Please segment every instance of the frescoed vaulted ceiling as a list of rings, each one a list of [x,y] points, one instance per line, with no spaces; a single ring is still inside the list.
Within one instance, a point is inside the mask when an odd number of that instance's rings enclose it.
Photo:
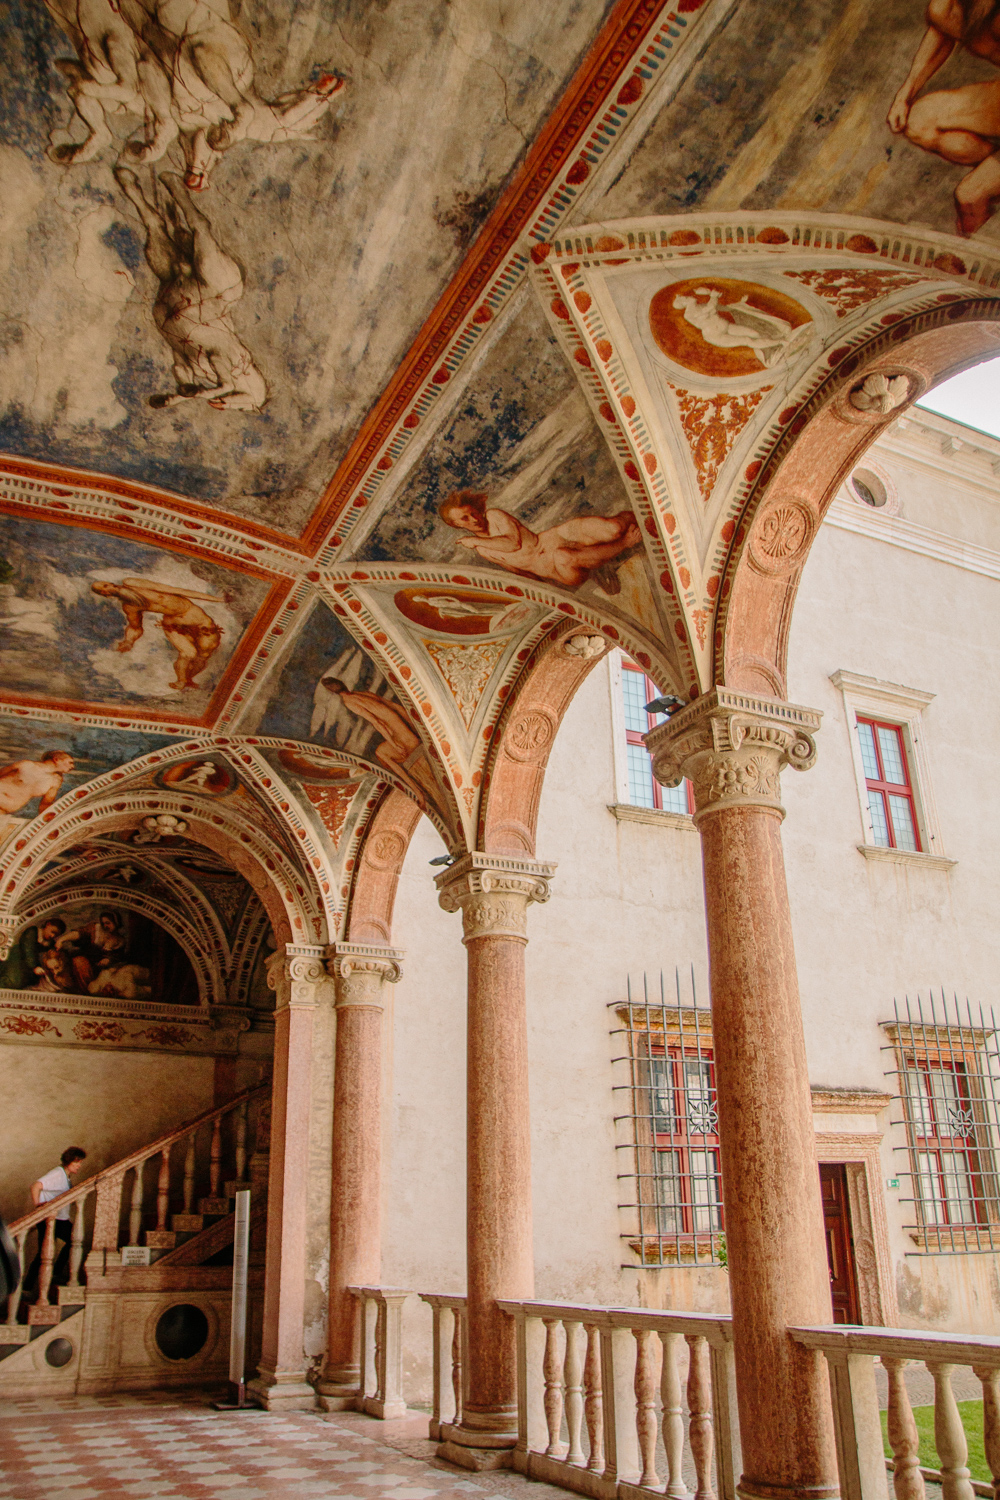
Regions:
[[[789,455],[810,421],[829,418],[841,470],[928,383],[981,356],[1000,315],[1000,167],[970,113],[961,152],[943,136],[941,90],[960,112],[972,84],[1000,120],[1000,21],[962,4],[809,0],[585,0],[550,8],[483,0],[111,1],[10,3],[0,55],[3,89],[0,423],[0,922],[10,927],[37,889],[134,878],[157,890],[189,888],[223,944],[259,910],[275,941],[319,942],[340,936],[363,833],[394,789],[414,800],[453,852],[476,845],[493,756],[511,705],[552,644],[589,660],[618,643],[684,701],[720,681],[782,696],[783,661],[737,636],[766,615],[779,635],[824,499]],[[930,23],[938,68],[913,64]]]

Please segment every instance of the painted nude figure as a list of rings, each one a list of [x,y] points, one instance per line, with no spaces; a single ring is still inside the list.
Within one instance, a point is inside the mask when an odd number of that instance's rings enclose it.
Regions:
[[[89,160],[113,141],[106,115],[134,114],[144,121],[143,139],[129,141],[125,152],[138,164],[160,160],[179,135],[187,164],[186,185],[194,191],[207,188],[210,173],[222,152],[239,140],[280,141],[304,136],[325,111],[344,80],[327,72],[315,82],[268,102],[256,92],[251,46],[230,17],[228,0],[45,0],[48,9],[76,46],[78,61],[60,61],[76,111],[89,131],[83,143],[50,147],[49,157],[64,164]]]
[[[907,76],[890,106],[887,122],[891,131],[949,162],[970,168],[955,189],[958,233],[968,237],[984,226],[1000,206],[1000,78],[916,96],[959,47],[1000,68],[1000,5],[994,0],[930,0],[926,13],[927,28]]]
[[[47,751],[38,761],[23,760],[0,767],[0,832],[5,825],[5,817],[19,812],[34,798],[39,798],[39,812],[47,809],[58,797],[63,778],[75,769],[75,761],[68,753],[60,751]]]
[[[464,489],[451,494],[438,510],[447,525],[472,533],[459,544],[476,551],[480,557],[517,574],[547,581],[572,590],[586,582],[592,573],[641,541],[639,528],[631,511],[624,511],[608,517],[593,515],[573,518],[537,534],[503,509],[488,506],[488,494]],[[617,592],[617,578],[599,579],[606,592]]]
[[[380,696],[371,692],[348,689],[343,681],[335,677],[323,677],[320,685],[338,697],[345,708],[370,724],[383,738],[374,751],[375,758],[409,786],[423,810],[427,805],[427,793],[435,800],[438,792],[422,741],[408,723],[400,710]]]
[[[676,295],[672,305],[681,311],[685,322],[699,330],[703,339],[712,346],[725,349],[750,348],[765,367],[770,368],[788,355],[793,345],[810,335],[809,324],[795,327],[785,319],[755,307],[744,298],[737,301],[720,305],[721,292],[718,288],[698,287],[692,296]]]
[[[211,601],[212,595],[184,593],[146,579],[129,578],[119,584],[101,581],[92,584],[92,591],[100,597],[118,599],[126,620],[125,632],[117,647],[118,652],[129,652],[144,633],[143,616],[146,611],[161,615],[161,626],[167,639],[176,650],[175,679],[171,686],[183,690],[197,687],[196,678],[204,671],[221,641],[222,631],[211,617],[195,600]]]
[[[267,386],[249,351],[236,334],[231,321],[230,311],[243,294],[243,276],[238,264],[219,248],[207,218],[194,206],[178,174],[165,172],[160,179],[168,195],[159,207],[147,199],[135,173],[119,166],[114,175],[140,217],[146,231],[145,258],[160,283],[152,314],[162,336],[173,352],[176,392],[151,396],[148,403],[156,408],[170,407],[186,399],[204,399],[216,410],[261,411],[267,399]]]

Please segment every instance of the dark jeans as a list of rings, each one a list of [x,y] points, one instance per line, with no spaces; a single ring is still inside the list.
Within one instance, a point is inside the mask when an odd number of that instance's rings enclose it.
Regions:
[[[55,1247],[56,1252],[53,1264],[52,1281],[51,1285],[55,1286],[68,1284],[69,1276],[69,1262],[72,1234],[72,1221],[56,1219],[54,1223]],[[41,1265],[42,1251],[46,1230],[45,1222],[38,1224],[38,1246],[36,1254],[26,1273],[23,1284],[23,1292],[26,1296],[34,1293],[37,1288]]]

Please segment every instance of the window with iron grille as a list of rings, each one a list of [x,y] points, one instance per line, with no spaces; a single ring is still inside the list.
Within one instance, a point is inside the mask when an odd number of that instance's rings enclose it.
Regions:
[[[629,981],[627,1003],[613,1006],[619,1023],[612,1035],[625,1044],[614,1059],[619,1074],[615,1097],[629,1107],[616,1113],[621,1159],[629,1168],[618,1173],[623,1188],[621,1208],[627,1212],[629,1227],[622,1235],[644,1265],[723,1263],[724,1229],[716,1085],[709,1010],[698,1006],[693,973],[690,999],[682,1002],[679,976],[675,976],[676,1001],[667,1002],[661,973],[658,997],[651,999],[645,975],[642,1001],[635,999]]]
[[[660,696],[662,691],[634,662],[624,659],[622,663],[622,692],[626,731],[628,799],[633,805],[685,814],[693,811],[689,782],[685,781],[675,788],[664,788],[653,777],[650,757],[641,737],[666,718],[664,714],[648,714],[644,705]]]
[[[896,725],[858,717],[857,726],[866,783],[868,808],[874,843],[878,846],[921,852],[921,846],[915,809],[912,779],[908,764],[902,728]]]
[[[903,1201],[912,1204],[913,1221],[908,1227],[919,1245],[937,1251],[991,1251],[1000,1248],[1000,1212],[995,1155],[1000,1133],[1000,1059],[993,1011],[948,1001],[943,994],[895,1006],[895,1020],[885,1025],[894,1053],[897,1093],[905,1134],[909,1170],[901,1173],[912,1186]]]

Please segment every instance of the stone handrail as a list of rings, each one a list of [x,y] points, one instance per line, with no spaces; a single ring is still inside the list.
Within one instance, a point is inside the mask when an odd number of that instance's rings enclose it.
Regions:
[[[501,1299],[498,1305],[516,1320],[518,1354],[518,1441],[513,1454],[514,1467],[524,1474],[602,1500],[644,1500],[652,1493],[678,1498],[687,1495],[682,1470],[686,1434],[696,1476],[698,1500],[715,1500],[712,1484],[713,1453],[720,1500],[734,1500],[741,1466],[730,1318],[717,1315]],[[687,1423],[681,1397],[680,1341],[688,1344]],[[657,1441],[661,1436],[666,1457],[666,1488],[656,1470]]]
[[[886,1468],[874,1372],[874,1359],[879,1358],[888,1375],[888,1435],[893,1454],[893,1484],[896,1500],[924,1500],[924,1474],[942,1484],[943,1500],[972,1500],[976,1492],[1000,1497],[1000,1338],[899,1329],[839,1325],[789,1329],[790,1336],[804,1346],[822,1351],[829,1367],[843,1500],[887,1500]],[[971,1483],[967,1466],[968,1444],[951,1383],[955,1366],[970,1366],[983,1387],[984,1450],[993,1482],[991,1486]],[[937,1472],[920,1469],[919,1440],[903,1372],[910,1362],[922,1362],[934,1380],[934,1428],[940,1467]]]
[[[85,1218],[89,1196],[97,1194],[91,1248],[86,1260],[86,1272],[101,1275],[120,1262],[122,1198],[126,1175],[132,1173],[127,1245],[138,1246],[144,1218],[145,1166],[153,1157],[160,1156],[156,1195],[156,1228],[145,1231],[146,1246],[162,1250],[173,1248],[178,1231],[196,1232],[202,1228],[203,1216],[228,1214],[230,1192],[246,1184],[248,1111],[251,1101],[270,1098],[269,1084],[245,1092],[187,1122],[11,1223],[8,1228],[17,1250],[20,1270],[18,1283],[7,1298],[6,1321],[0,1325],[0,1344],[27,1343],[32,1325],[59,1323],[63,1306],[81,1304],[86,1300],[83,1282]],[[56,1217],[67,1208],[73,1208],[67,1285],[58,1287],[58,1303],[50,1304],[49,1296],[56,1251]],[[43,1224],[37,1301],[28,1308],[28,1324],[20,1322],[28,1236],[33,1227]],[[173,1146],[186,1140],[183,1187],[183,1213],[172,1215],[172,1229],[167,1228],[170,1203],[170,1157]],[[201,1128],[211,1125],[209,1160],[209,1195],[198,1200],[197,1211],[193,1213],[197,1163],[197,1137]],[[222,1197],[222,1121],[231,1114],[236,1116],[234,1150],[236,1178],[225,1184],[226,1192]]]
[[[460,1422],[463,1406],[463,1371],[467,1369],[467,1341],[466,1298],[464,1294],[440,1294],[420,1293],[421,1300],[431,1306],[433,1319],[433,1402],[428,1435],[435,1440],[442,1440],[444,1427]]]
[[[378,1286],[348,1286],[347,1291],[357,1299],[360,1326],[361,1370],[356,1409],[385,1420],[406,1416],[408,1410],[402,1392],[402,1312],[404,1303],[411,1293],[403,1289]],[[368,1316],[371,1306],[375,1309],[374,1321]]]

